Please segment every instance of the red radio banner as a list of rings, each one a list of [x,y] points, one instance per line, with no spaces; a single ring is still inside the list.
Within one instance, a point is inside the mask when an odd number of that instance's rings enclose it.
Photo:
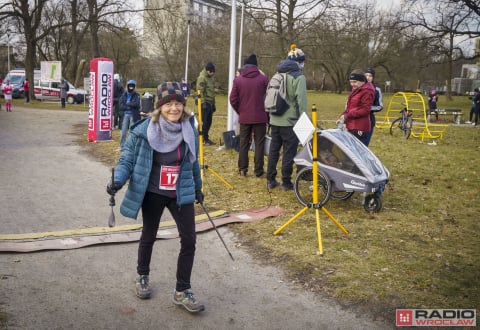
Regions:
[[[107,58],[95,58],[90,61],[90,92],[89,107],[88,130],[88,138],[90,142],[112,140],[112,125],[113,103],[113,85],[114,65],[112,60]]]

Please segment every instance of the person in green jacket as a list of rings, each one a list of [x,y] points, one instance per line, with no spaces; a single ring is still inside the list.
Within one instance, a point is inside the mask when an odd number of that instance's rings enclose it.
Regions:
[[[304,67],[305,55],[303,51],[292,44],[291,49],[286,60],[282,60],[277,67],[277,72],[283,73],[287,73],[286,90],[287,88],[287,97],[290,107],[282,116],[271,114],[269,123],[271,128],[271,141],[268,159],[267,172],[267,189],[273,189],[280,185],[276,180],[277,171],[276,167],[280,157],[280,150],[283,146],[281,174],[282,178],[281,188],[285,191],[294,189],[291,179],[293,171],[294,158],[297,152],[299,141],[293,129],[293,127],[302,113],[307,111],[306,83],[306,79],[300,70]]]
[[[202,120],[203,140],[205,145],[215,145],[215,143],[209,139],[209,131],[211,127],[213,120],[213,114],[216,110],[215,103],[215,81],[214,77],[215,71],[215,67],[212,62],[208,62],[197,78],[197,88],[200,92],[201,99],[202,105]]]

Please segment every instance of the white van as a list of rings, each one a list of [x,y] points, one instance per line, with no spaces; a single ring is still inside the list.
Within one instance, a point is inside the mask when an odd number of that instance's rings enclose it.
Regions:
[[[21,68],[17,68],[12,70],[7,74],[3,80],[3,82],[0,87],[0,94],[3,98],[3,87],[8,79],[13,88],[12,97],[15,98],[22,98],[25,96],[24,93],[23,85],[26,78],[25,69]],[[34,80],[40,79],[41,74],[41,70],[34,70]],[[32,86],[32,84],[29,85]]]
[[[59,81],[43,81],[35,79],[34,88],[34,92],[36,100],[41,100],[60,101],[60,90],[59,85],[62,83]],[[85,99],[85,91],[82,89],[78,89],[73,86],[70,82],[66,81],[69,85],[69,89],[66,100],[70,104],[79,103],[83,103]]]

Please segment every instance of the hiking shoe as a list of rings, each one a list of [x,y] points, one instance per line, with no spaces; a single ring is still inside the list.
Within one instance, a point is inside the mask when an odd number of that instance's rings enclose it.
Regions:
[[[275,188],[279,186],[280,185],[279,182],[275,181],[271,181],[267,182],[267,188],[270,189],[270,190]]]
[[[195,298],[193,293],[191,289],[186,289],[186,290],[179,292],[175,290],[174,291],[173,302],[177,305],[181,305],[190,312],[193,313],[204,311],[205,308],[204,305],[199,303]]]
[[[281,188],[284,192],[285,191],[293,190],[293,184],[290,182],[286,183],[282,183]]]
[[[216,144],[212,141],[208,139],[207,138],[204,142],[204,145],[211,146]]]
[[[149,299],[151,294],[151,290],[149,284],[149,276],[147,275],[140,275],[136,280],[136,285],[135,283],[136,291],[136,295],[141,299]]]
[[[240,176],[247,176],[247,170],[239,169],[239,172]]]

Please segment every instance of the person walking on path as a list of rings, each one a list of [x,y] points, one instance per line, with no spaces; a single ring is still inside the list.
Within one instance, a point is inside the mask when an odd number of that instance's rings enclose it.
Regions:
[[[196,241],[194,202],[203,203],[202,183],[198,158],[198,135],[192,114],[185,108],[185,99],[178,83],[172,82],[164,82],[158,88],[158,108],[148,117],[135,124],[132,128],[114,172],[114,183],[107,184],[107,192],[112,196],[130,179],[129,184],[119,211],[125,216],[136,219],[141,207],[143,220],[143,227],[138,249],[137,278],[135,285],[137,296],[141,299],[148,299],[151,295],[149,279],[151,256],[161,217],[165,207],[170,211],[177,225],[181,247],[178,257],[175,288],[173,296],[174,304],[184,306],[190,313],[204,311],[204,306],[196,300],[191,288],[190,280],[194,261]]]
[[[59,86],[60,90],[61,106],[61,108],[65,108],[66,104],[66,102],[67,94],[69,90],[69,86],[68,82],[64,79],[62,78]]]
[[[12,99],[13,89],[12,85],[11,85],[9,80],[6,80],[6,82],[3,88],[3,90],[5,101],[5,107],[7,112],[11,112]]]
[[[282,60],[277,67],[277,72],[282,73],[287,73],[286,78],[286,91],[287,97],[290,107],[284,114],[280,116],[272,114],[269,120],[271,131],[271,142],[268,159],[267,172],[267,185],[268,189],[273,189],[280,185],[276,180],[277,171],[276,167],[280,157],[280,150],[283,146],[282,165],[281,171],[282,177],[282,183],[281,187],[284,191],[293,189],[293,185],[291,179],[293,171],[294,157],[296,155],[299,141],[293,129],[293,127],[302,113],[307,111],[306,79],[301,70],[304,66],[305,59],[305,55],[303,51],[292,44],[286,60]]]
[[[375,95],[373,103],[371,107],[370,114],[370,122],[371,128],[367,136],[366,141],[366,145],[368,146],[372,137],[376,122],[375,113],[381,111],[383,108],[382,93],[380,87],[376,86],[374,83],[375,70],[372,68],[367,68],[365,72],[366,81],[372,84],[375,90]]]
[[[121,129],[122,123],[122,119],[123,119],[120,115],[119,98],[120,100],[120,98],[124,92],[123,86],[119,74],[114,74],[114,94],[113,105],[114,109],[113,124],[114,129],[116,128]]]
[[[197,88],[200,92],[201,100],[202,104],[202,126],[204,142],[205,145],[215,145],[215,143],[209,139],[209,132],[213,122],[213,114],[216,110],[215,101],[215,81],[214,77],[215,71],[215,67],[212,62],[208,62],[205,67],[200,73],[197,79]]]
[[[24,93],[25,99],[25,103],[28,104],[30,100],[29,83],[28,78],[26,78],[23,84]]]
[[[136,90],[136,84],[135,80],[129,80],[127,83],[127,89],[121,96],[119,100],[120,114],[122,118],[121,132],[120,147],[122,150],[126,140],[128,131],[134,123],[138,122],[141,118],[140,113],[140,96]]]
[[[349,77],[350,83],[352,90],[348,97],[346,108],[337,121],[337,125],[340,123],[344,123],[347,130],[356,137],[367,146],[368,135],[371,129],[370,119],[371,107],[374,101],[375,93],[374,87],[371,83],[367,82],[364,71],[360,69],[354,69]]]
[[[264,176],[264,149],[266,130],[266,126],[268,122],[268,115],[265,111],[264,102],[266,90],[269,82],[268,78],[259,71],[256,54],[252,54],[244,60],[244,65],[239,76],[234,79],[232,89],[230,95],[230,104],[239,116],[240,134],[238,165],[239,174],[243,176],[247,175],[249,164],[249,159],[248,155],[252,134],[255,145],[254,162],[254,172],[256,177],[260,177]]]

